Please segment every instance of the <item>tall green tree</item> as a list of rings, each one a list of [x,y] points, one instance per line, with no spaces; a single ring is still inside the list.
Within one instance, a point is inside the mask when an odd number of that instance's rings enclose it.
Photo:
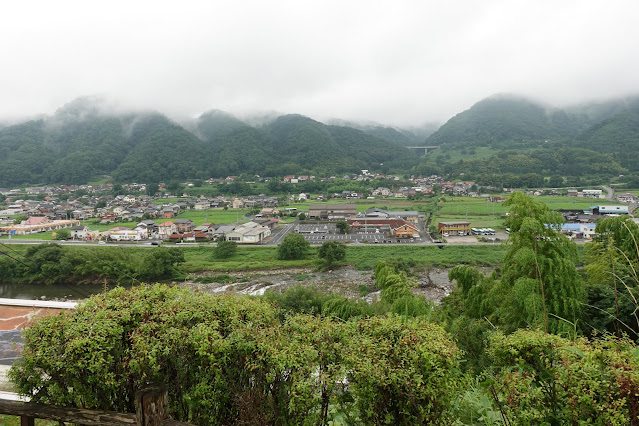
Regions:
[[[350,225],[345,221],[337,221],[335,225],[341,234],[348,234],[350,231]]]
[[[630,333],[636,337],[639,333],[639,319],[636,312],[639,305],[639,277],[637,273],[639,265],[639,226],[630,218],[626,216],[615,217],[602,219],[597,223],[596,234],[592,242],[587,245],[586,256],[586,267],[588,282],[587,290],[588,294],[587,315],[590,327],[602,331],[615,332],[618,336],[622,333]]]
[[[510,228],[510,247],[504,258],[501,281],[502,290],[507,289],[501,311],[501,315],[510,326],[519,327],[523,326],[542,327],[546,332],[563,333],[573,331],[580,316],[585,295],[584,285],[576,270],[575,263],[577,259],[576,245],[559,231],[563,218],[560,213],[552,211],[546,204],[517,191],[504,203],[511,208],[505,224]]]
[[[295,233],[289,233],[278,246],[277,251],[277,257],[281,260],[292,260],[303,259],[310,249],[310,243],[305,239],[303,235]]]
[[[329,268],[340,262],[344,261],[346,254],[346,249],[345,245],[339,242],[335,241],[325,241],[319,249],[318,253],[318,257],[323,261],[323,268]]]

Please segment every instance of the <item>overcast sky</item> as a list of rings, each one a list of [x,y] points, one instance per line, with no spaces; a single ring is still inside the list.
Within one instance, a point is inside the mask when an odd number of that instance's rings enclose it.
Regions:
[[[512,93],[532,97],[557,106],[594,99],[639,94],[639,0],[546,0],[330,1],[277,0],[179,1],[33,1],[4,1],[0,5],[0,118],[16,118],[24,115],[49,114],[78,96],[99,95],[125,107],[158,110],[176,118],[194,117],[213,107],[235,113],[269,111],[304,114],[317,119],[337,118],[407,126],[448,119],[494,93]]]

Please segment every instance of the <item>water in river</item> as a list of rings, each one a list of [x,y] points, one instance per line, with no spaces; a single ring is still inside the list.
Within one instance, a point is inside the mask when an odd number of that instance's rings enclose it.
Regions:
[[[0,285],[0,298],[35,300],[49,300],[56,301],[84,299],[104,291],[105,286],[101,284],[61,285],[22,284],[18,283],[5,283]],[[107,286],[107,289],[111,289],[115,286]]]

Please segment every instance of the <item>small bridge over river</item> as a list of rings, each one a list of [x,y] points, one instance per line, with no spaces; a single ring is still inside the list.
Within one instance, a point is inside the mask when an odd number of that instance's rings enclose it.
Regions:
[[[407,146],[405,147],[417,153],[422,154],[426,154],[431,151],[440,148],[440,146]]]

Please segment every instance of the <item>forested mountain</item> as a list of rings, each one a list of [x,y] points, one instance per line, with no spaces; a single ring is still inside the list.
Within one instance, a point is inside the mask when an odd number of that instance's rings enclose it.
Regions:
[[[247,173],[276,176],[305,172],[319,174],[355,172],[361,169],[402,171],[418,162],[410,151],[393,141],[372,136],[358,129],[327,125],[299,115],[282,116],[267,124],[254,127],[222,111],[213,110],[202,114],[189,130],[156,112],[119,113],[107,112],[91,99],[79,99],[61,108],[51,117],[0,128],[0,187],[24,184],[57,183],[78,184],[88,182],[101,175],[110,175],[120,182],[157,182],[177,179],[217,177]]]
[[[378,138],[398,143],[403,146],[420,146],[424,144],[425,139],[435,132],[439,128],[439,124],[433,123],[427,123],[421,126],[406,128],[399,128],[373,124],[368,124],[364,125],[341,120],[332,120],[329,124],[345,127],[355,128]]]
[[[327,124],[296,114],[280,116],[252,125],[223,111],[211,110],[183,126],[156,112],[114,112],[95,99],[81,98],[62,107],[52,116],[0,128],[0,188],[23,184],[86,183],[101,175],[111,175],[118,181],[158,182],[178,179],[218,177],[247,173],[268,176],[309,173],[319,175],[346,173],[366,169],[373,171],[421,174],[449,174],[477,180],[510,181],[504,175],[536,174],[529,182],[540,182],[544,177],[587,177],[598,180],[639,171],[639,97],[587,104],[563,109],[551,108],[520,97],[499,95],[484,99],[451,119],[425,139],[435,126],[428,125],[407,130],[379,125],[364,125],[338,121]],[[440,145],[441,149],[420,159],[404,147],[413,145]]]
[[[411,169],[411,173],[426,175],[434,173],[458,176],[484,183],[499,182],[507,186],[541,186],[545,184],[544,177],[553,177],[551,186],[572,185],[582,185],[591,182],[606,182],[612,177],[639,171],[639,98],[627,98],[576,106],[564,109],[551,108],[523,98],[501,95],[485,99],[452,118],[426,140],[426,145],[439,145],[441,149],[428,156],[417,166]]]
[[[541,105],[523,98],[503,95],[499,95],[485,99],[473,105],[470,109],[458,114],[452,118],[427,139],[427,145],[495,146],[502,147],[504,143],[527,141],[537,141],[568,136],[579,129],[573,130],[572,117],[558,110],[550,111]]]
[[[425,140],[428,145],[467,147],[489,146],[500,149],[530,147],[546,141],[559,142],[591,150],[596,144],[606,152],[606,148],[600,145],[600,141],[589,144],[585,142],[593,131],[609,123],[613,123],[613,128],[620,133],[615,137],[629,139],[635,138],[636,125],[633,121],[639,111],[639,97],[628,98],[582,105],[563,109],[552,108],[527,99],[510,95],[496,95],[477,102],[469,109],[456,115]]]

